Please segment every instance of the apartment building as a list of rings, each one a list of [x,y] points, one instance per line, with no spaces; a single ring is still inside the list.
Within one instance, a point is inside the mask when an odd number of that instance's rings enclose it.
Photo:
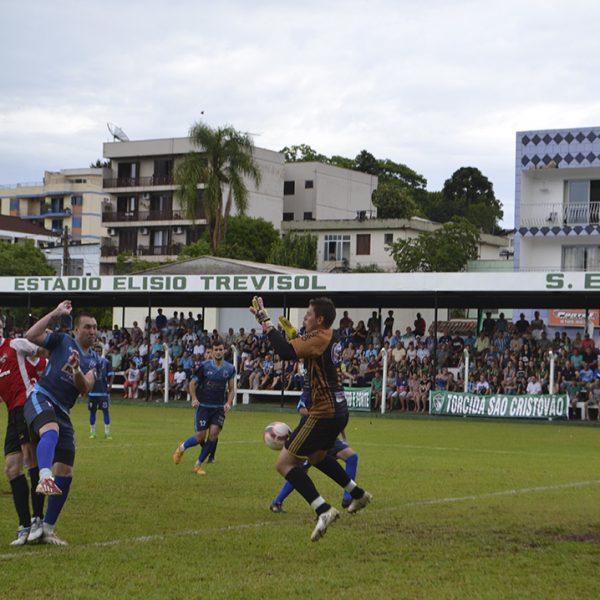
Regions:
[[[568,270],[599,271],[600,265],[600,127],[581,127],[577,128],[525,131],[516,133],[515,198],[515,268],[519,270]]]

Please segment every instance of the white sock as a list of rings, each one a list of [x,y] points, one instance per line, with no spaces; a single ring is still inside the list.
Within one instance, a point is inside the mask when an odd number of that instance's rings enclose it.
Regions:
[[[318,507],[319,507],[323,504],[325,504],[325,501],[323,497],[320,496],[312,502],[311,503],[311,508],[316,511]]]
[[[349,493],[351,493],[353,489],[357,487],[357,485],[355,481],[353,480],[351,480],[348,485],[343,489]]]
[[[43,468],[39,470],[39,480],[42,481],[43,479],[52,478],[53,480],[53,475],[51,469],[45,468]]]

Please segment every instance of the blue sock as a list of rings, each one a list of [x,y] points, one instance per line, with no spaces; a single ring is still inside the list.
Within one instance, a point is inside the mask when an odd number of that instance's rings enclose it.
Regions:
[[[62,495],[58,496],[49,496],[46,514],[44,520],[44,522],[54,526],[66,501],[68,496],[72,480],[72,477],[56,476],[55,481],[62,492]]]
[[[357,471],[358,458],[358,454],[354,454],[346,460],[346,465],[345,469],[348,476],[353,480],[355,480]],[[343,500],[346,501],[350,501],[353,499],[348,492],[344,491]]]
[[[96,421],[96,412],[94,411],[90,411],[90,425],[93,426],[95,425]]]
[[[283,502],[295,488],[290,482],[286,481],[276,498],[274,499],[273,504],[282,504]]]
[[[110,417],[108,407],[107,409],[103,409],[104,419],[104,423],[105,425],[109,425],[110,423]]]
[[[208,440],[207,440],[202,448],[202,450],[198,458],[198,462],[201,464],[204,462],[214,447],[215,443],[215,442]]]
[[[55,449],[58,441],[58,431],[51,429],[43,433],[38,444],[36,452],[38,466],[40,469],[45,468],[51,470],[54,460]]]
[[[187,449],[194,446],[199,444],[199,443],[195,436],[192,436],[187,439],[183,442],[184,449]]]

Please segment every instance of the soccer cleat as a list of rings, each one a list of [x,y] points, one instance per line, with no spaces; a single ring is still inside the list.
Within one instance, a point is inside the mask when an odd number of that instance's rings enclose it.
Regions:
[[[215,462],[215,458],[213,457],[209,457],[207,461],[209,465],[210,464],[214,464]]]
[[[364,508],[372,501],[373,497],[371,494],[365,491],[362,497],[357,499],[352,499],[352,500],[348,508],[348,513],[355,513]]]
[[[42,544],[58,545],[65,546],[69,544],[65,541],[57,537],[53,530],[50,530],[46,525],[43,530],[43,535],[40,540]]]
[[[173,455],[173,460],[174,464],[178,465],[180,463],[184,453],[185,452],[181,450],[180,446],[178,446]]]
[[[27,543],[35,543],[39,541],[43,534],[43,523],[41,517],[33,517],[29,534],[27,538]]]
[[[322,538],[325,534],[329,526],[339,518],[339,512],[336,508],[332,507],[330,509],[319,515],[317,519],[317,523],[311,535],[311,541],[315,542]]]
[[[275,513],[283,513],[287,512],[283,509],[282,503],[278,503],[274,502],[270,505],[270,510]]]
[[[56,484],[52,477],[48,477],[41,480],[38,484],[36,488],[36,493],[48,496],[53,496],[62,495],[62,491],[60,489]]]
[[[109,433],[105,433],[105,436],[104,436],[106,440],[111,440],[113,439],[111,435]]]
[[[17,546],[26,544],[28,540],[28,536],[31,528],[20,525],[18,528],[17,535],[16,539],[9,544],[12,546]]]
[[[90,439],[96,439],[97,435],[95,432],[91,432],[89,438]]]
[[[206,475],[206,471],[203,469],[201,465],[195,465],[192,470],[194,473],[201,476]]]
[[[344,497],[341,504],[342,508],[346,509],[350,506],[352,499],[353,498],[349,497],[344,496]]]

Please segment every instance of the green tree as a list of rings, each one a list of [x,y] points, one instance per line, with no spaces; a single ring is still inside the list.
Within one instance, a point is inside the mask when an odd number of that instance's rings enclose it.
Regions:
[[[260,218],[253,218],[243,215],[231,217],[226,236],[218,250],[217,255],[238,260],[246,260],[258,262],[267,262],[271,249],[279,240],[279,234],[272,223]]]
[[[284,154],[285,162],[291,163],[296,162],[322,162],[326,163],[330,161],[326,156],[319,153],[307,144],[301,144],[299,145],[293,145],[289,147],[287,146],[279,151]]]
[[[12,244],[5,242],[0,242],[0,276],[47,276],[56,275],[55,270],[47,263],[45,255],[42,251],[34,246],[33,242],[29,242]]]
[[[317,266],[317,236],[310,234],[298,234],[293,232],[286,235],[274,244],[269,255],[268,262],[274,264],[315,270]]]
[[[387,219],[407,219],[417,215],[422,214],[415,200],[412,190],[396,182],[390,181],[384,181],[379,183],[378,188],[372,193],[372,201],[377,210],[377,214],[378,218]]]
[[[111,166],[111,162],[112,161],[108,160],[103,161],[102,159],[98,159],[90,164],[90,168],[110,168]]]
[[[443,203],[437,206],[437,210],[430,218],[444,223],[454,216],[462,216],[486,233],[495,233],[498,229],[498,221],[504,216],[501,204],[495,196],[492,183],[483,175],[479,169],[472,167],[462,167],[453,173],[451,177],[445,181],[442,191]]]
[[[187,259],[211,254],[210,242],[207,233],[195,242],[185,246],[182,251],[178,256],[178,259]]]
[[[478,255],[479,231],[476,227],[465,219],[460,217],[456,217],[435,231],[423,233],[419,237],[405,240],[399,240],[388,246],[390,253],[396,263],[398,272],[458,272],[464,270],[468,261],[476,259]]]
[[[118,253],[115,267],[115,274],[120,275],[139,272],[147,269],[156,268],[173,262],[175,261],[156,262],[140,259],[129,252],[124,252],[119,254]]]
[[[240,214],[244,214],[248,204],[248,190],[243,178],[248,177],[258,186],[261,180],[261,174],[254,158],[254,147],[251,137],[228,126],[214,129],[200,122],[192,126],[189,133],[192,144],[199,150],[188,153],[175,171],[175,182],[179,187],[178,195],[189,217],[194,219],[198,202],[198,184],[205,184],[203,196],[204,207],[210,236],[211,251],[215,254],[226,234],[233,204]]]
[[[386,271],[378,265],[374,263],[370,264],[362,265],[358,265],[352,269],[352,272],[357,273],[382,273]]]

